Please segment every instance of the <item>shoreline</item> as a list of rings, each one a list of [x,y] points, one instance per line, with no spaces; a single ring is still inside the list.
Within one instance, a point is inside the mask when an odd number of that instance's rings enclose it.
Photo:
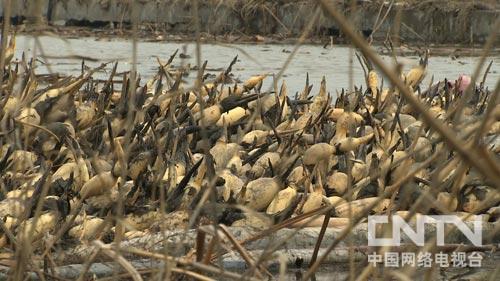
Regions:
[[[199,23],[199,32],[209,41],[222,41],[226,43],[244,42],[281,43],[294,43],[302,34],[306,27],[310,25],[307,42],[328,45],[332,39],[334,44],[348,44],[337,23],[321,11],[313,1],[296,0],[254,1],[236,0],[202,1],[197,9],[198,21],[194,20],[195,9],[191,2],[174,0],[141,1],[134,5],[114,0],[95,0],[81,1],[77,0],[55,1],[44,0],[39,6],[14,1],[11,11],[11,19],[14,26],[22,30],[58,30],[63,33],[69,30],[82,30],[75,35],[81,36],[93,28],[96,35],[121,36],[130,36],[133,22],[139,23],[139,38],[146,37],[152,39],[163,36],[177,40],[193,40],[197,31],[195,22]],[[456,0],[441,1],[435,0],[424,1],[408,0],[379,2],[366,0],[358,1],[357,6],[353,7],[339,0],[332,0],[338,8],[365,37],[373,39],[374,43],[383,44],[402,45],[432,47],[443,44],[470,48],[485,43],[492,32],[496,21],[500,13],[500,6],[493,1],[487,0],[468,1]],[[0,15],[4,5],[0,5]]]
[[[66,39],[95,38],[96,41],[131,41],[134,32],[130,29],[104,28],[94,28],[82,26],[64,26],[46,25],[35,29],[31,28],[27,28],[23,25],[19,25],[14,28],[17,35],[34,36],[54,36]],[[480,44],[468,45],[470,44],[431,44],[427,46],[423,46],[420,44],[403,44],[395,48],[396,56],[422,56],[427,48],[430,50],[430,54],[434,56],[448,56],[457,59],[461,57],[478,57],[482,55],[484,47]],[[265,45],[294,45],[298,42],[299,38],[295,37],[284,37],[273,35],[268,36],[260,35],[214,35],[203,33],[200,36],[200,43],[205,44],[235,44],[248,45],[252,44]],[[140,42],[152,42],[195,43],[196,39],[194,35],[189,35],[157,31],[145,30],[145,26],[142,26],[136,36]],[[326,49],[336,46],[347,47],[351,45],[341,38],[333,39],[326,39],[319,36],[314,36],[305,39],[302,45],[307,45],[322,46]],[[375,41],[373,45],[379,54],[388,55],[392,55],[391,51],[381,42]],[[493,47],[489,52],[488,56],[500,56],[500,47]]]

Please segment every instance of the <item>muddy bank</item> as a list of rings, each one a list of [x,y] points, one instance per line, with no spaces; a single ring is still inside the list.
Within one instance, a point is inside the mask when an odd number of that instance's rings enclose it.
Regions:
[[[262,263],[275,275],[279,275],[280,262],[286,267],[285,275],[291,277],[306,270],[311,260],[320,230],[320,227],[308,227],[300,230],[284,228],[261,239],[247,243],[242,242],[260,233],[251,227],[229,227],[227,228],[246,248],[248,253],[255,261],[264,256]],[[362,223],[355,227],[344,241],[340,242],[338,247],[328,254],[323,263],[323,268],[316,274],[322,280],[332,280],[327,278],[333,272],[342,276],[347,277],[349,259],[352,257],[358,270],[362,270],[367,264],[367,255],[377,250],[363,245],[367,245],[367,223]],[[166,247],[170,256],[183,257],[195,249],[198,230],[180,231],[150,234],[122,242],[121,247],[125,249],[130,248],[140,248],[152,252],[159,253]],[[500,258],[499,254],[485,250],[494,247],[490,244],[485,244],[485,247],[476,249],[466,246],[469,242],[456,228],[445,240],[455,246],[444,247],[439,249],[448,253],[455,251],[480,251],[483,258],[482,268],[441,268],[441,276],[437,270],[432,273],[433,280],[447,280],[461,273],[463,280],[477,280],[478,275],[483,276],[497,265]],[[68,249],[58,258],[64,258],[54,270],[57,276],[69,279],[76,279],[84,269],[84,261],[99,249],[94,245],[82,245],[72,249]],[[250,267],[237,251],[226,252],[221,246],[218,251],[222,257],[213,263],[228,272],[243,272]],[[102,277],[111,276],[116,268],[111,259],[102,253],[97,253],[95,261],[89,268],[88,276],[95,276]],[[125,250],[123,254],[137,270],[154,269],[159,269],[166,265],[160,259],[150,258],[146,259],[140,255],[129,253]],[[342,228],[328,228],[323,239],[322,245],[319,249],[319,256],[323,255],[328,247],[341,234]],[[403,236],[403,247],[395,247],[391,251],[412,252],[418,249],[410,245],[408,236]],[[201,227],[209,234],[204,240],[204,245],[208,245],[214,233],[212,226]],[[425,229],[426,237],[435,237],[436,229],[433,225]],[[494,229],[495,223],[484,223],[485,237]],[[4,272],[8,271],[7,267],[0,266],[0,280],[6,279]],[[223,233],[219,230],[223,245],[231,245]],[[271,245],[282,245],[272,253],[265,253]],[[413,275],[414,280],[420,280],[420,271]],[[349,250],[349,245],[354,245],[351,254]],[[38,280],[37,276],[32,272],[31,277]],[[498,241],[498,232],[494,240]],[[123,269],[118,269],[120,273],[124,273]],[[473,224],[467,223],[469,228]],[[378,270],[383,270],[380,266]]]
[[[343,1],[335,1],[348,17],[355,23],[365,36],[373,35],[374,41],[383,42],[401,18],[399,37],[400,42],[424,44],[442,44],[446,43],[471,45],[485,42],[492,29],[499,12],[498,6],[489,1],[427,1],[423,2],[403,1],[391,5],[389,0],[381,7],[378,1],[359,1],[359,6],[353,11],[350,6],[341,5]],[[54,26],[81,26],[114,30],[123,30],[129,28],[133,19],[138,19],[142,24],[141,33],[154,34],[159,37],[173,35],[180,35],[193,38],[195,30],[192,4],[188,1],[139,1],[134,7],[126,1],[110,0],[91,0],[87,1],[71,0],[45,0],[37,7],[30,1],[13,1],[12,14],[14,23],[35,22],[43,17],[43,21],[47,21]],[[334,42],[344,42],[343,36],[335,23],[324,14],[318,10],[315,1],[259,1],[225,0],[223,1],[201,1],[199,9],[200,30],[207,38],[212,37],[250,38],[261,40],[256,35],[271,37],[275,40],[283,40],[299,36],[310,20],[314,20],[311,36],[321,43],[329,43],[331,37]],[[379,22],[387,12],[385,21]],[[377,19],[380,24],[378,28],[373,28],[377,25]]]

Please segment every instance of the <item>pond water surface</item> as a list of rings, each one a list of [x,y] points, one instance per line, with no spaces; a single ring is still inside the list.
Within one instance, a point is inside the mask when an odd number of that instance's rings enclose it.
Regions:
[[[44,65],[40,63],[36,74],[55,72],[77,75],[81,72],[81,60],[69,56],[84,56],[98,60],[86,63],[90,66],[96,66],[103,62],[114,60],[119,60],[119,71],[131,70],[132,46],[131,40],[120,39],[116,40],[90,38],[66,39],[44,36],[38,37],[38,44],[32,36],[19,36],[16,57],[20,58],[24,50],[30,58],[35,52],[39,55],[43,52],[47,57]],[[359,86],[364,84],[364,76],[362,68],[350,48],[346,46],[336,46],[326,49],[318,45],[302,45],[284,73],[283,78],[286,82],[290,95],[303,89],[307,73],[309,73],[311,83],[315,85],[313,93],[317,92],[319,83],[323,75],[327,78],[327,88],[332,94],[344,88],[349,88],[352,83]],[[244,80],[252,75],[267,73],[278,73],[281,69],[294,47],[293,45],[231,44],[226,45],[204,44],[201,46],[202,56],[202,61],[208,60],[207,71],[216,74],[227,67],[234,56],[238,55],[239,60],[233,68],[234,77]],[[189,57],[184,59],[177,57],[174,61],[175,65],[196,65],[195,43],[144,42],[139,42],[137,48],[137,68],[143,80],[149,78],[157,72],[157,57],[165,62],[176,49]],[[472,74],[480,57],[461,57],[454,60],[449,57],[435,57],[431,55],[429,61],[428,74],[423,84],[426,88],[433,74],[435,81],[446,78],[454,80],[461,74]],[[494,61],[486,82],[487,87],[493,88],[500,77],[500,57],[489,57],[487,62]],[[418,64],[419,56],[399,57],[399,62],[403,63],[406,70]],[[196,72],[192,71],[187,79],[188,81],[194,79]],[[388,56],[382,56],[387,63],[392,63],[392,58]],[[267,83],[266,87],[270,86],[272,80],[267,78]],[[102,78],[106,78],[106,74],[101,74]],[[352,72],[352,81],[349,79]],[[486,67],[483,68],[482,75]]]

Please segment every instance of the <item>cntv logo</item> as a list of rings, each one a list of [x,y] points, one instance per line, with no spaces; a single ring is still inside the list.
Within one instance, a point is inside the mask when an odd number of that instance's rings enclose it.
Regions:
[[[436,224],[436,242],[438,246],[445,246],[444,236],[445,238],[445,224],[450,224],[455,225],[457,229],[461,231],[464,236],[475,246],[482,246],[482,220],[481,216],[476,215],[472,221],[473,229],[469,228],[467,224],[457,216],[453,215],[420,215],[415,217],[415,231],[401,216],[395,215],[391,216],[392,220],[392,238],[376,238],[376,224],[389,224],[389,216],[385,215],[376,215],[372,216],[368,216],[368,246],[401,246],[401,231],[405,233],[410,240],[417,246],[425,246],[425,224]]]

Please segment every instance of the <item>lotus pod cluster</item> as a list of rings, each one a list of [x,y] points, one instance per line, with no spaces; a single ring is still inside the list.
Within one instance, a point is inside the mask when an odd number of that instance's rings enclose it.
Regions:
[[[110,239],[119,234],[126,239],[168,227],[175,228],[185,227],[194,212],[200,216],[190,226],[208,222],[256,226],[260,220],[264,226],[327,206],[333,206],[332,216],[346,222],[375,202],[371,214],[413,210],[419,213],[485,214],[485,219],[497,220],[500,197],[497,184],[470,167],[402,98],[397,89],[386,87],[376,71],[370,70],[364,85],[332,94],[324,77],[317,89],[306,78],[305,88],[294,96],[289,92],[284,81],[267,90],[261,85],[274,77],[266,73],[239,82],[231,72],[237,57],[218,75],[205,75],[206,62],[200,69],[202,80],[191,85],[184,81],[185,70],[174,67],[175,54],[166,62],[159,62],[157,75],[144,83],[137,73],[116,73],[117,65],[104,64],[94,69],[89,68],[78,77],[40,76],[33,66],[34,60],[21,59],[7,64],[2,86],[0,121],[0,216],[6,229],[18,239],[30,240],[35,246],[49,235],[57,235],[63,225],[68,230],[58,236],[77,243],[94,239]],[[464,102],[461,84],[442,80],[425,89],[421,82],[427,70],[425,63],[401,77],[435,117],[454,129],[458,137],[464,140],[479,139],[491,164],[498,166],[500,106],[490,104],[492,93],[480,85],[472,85],[472,96]],[[0,244],[3,248],[13,244],[3,229],[0,233]],[[110,76],[104,80],[94,80],[95,73],[105,68]]]

